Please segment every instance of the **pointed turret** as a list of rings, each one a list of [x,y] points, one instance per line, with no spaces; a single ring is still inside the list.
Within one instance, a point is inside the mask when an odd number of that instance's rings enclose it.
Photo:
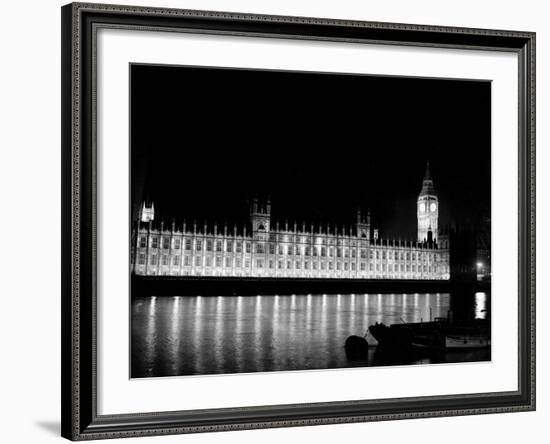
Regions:
[[[435,196],[435,190],[433,185],[433,181],[430,170],[429,161],[427,161],[425,174],[423,179],[422,188],[419,197],[422,196]]]

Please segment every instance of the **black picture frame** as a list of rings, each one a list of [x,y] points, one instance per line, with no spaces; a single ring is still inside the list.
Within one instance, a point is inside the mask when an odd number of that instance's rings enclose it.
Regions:
[[[523,411],[535,410],[535,33],[312,18],[275,16],[78,3],[62,6],[62,79],[62,330],[62,436],[71,440],[94,439],[355,422]],[[518,391],[335,402],[110,415],[97,415],[96,345],[96,251],[96,179],[95,94],[94,67],[96,31],[98,27],[192,32],[362,43],[368,43],[513,52],[518,56],[519,66],[518,213],[519,217],[518,298]]]

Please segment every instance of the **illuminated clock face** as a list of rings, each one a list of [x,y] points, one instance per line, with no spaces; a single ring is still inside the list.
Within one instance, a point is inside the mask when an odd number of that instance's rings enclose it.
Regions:
[[[430,211],[433,212],[435,212],[436,208],[436,204],[435,203],[431,203],[430,207]]]
[[[425,212],[425,210],[426,208],[424,203],[421,203],[419,207],[419,209],[421,213]]]

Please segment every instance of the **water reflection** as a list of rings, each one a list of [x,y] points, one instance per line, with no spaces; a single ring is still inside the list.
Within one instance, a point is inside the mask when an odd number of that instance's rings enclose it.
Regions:
[[[482,292],[479,292],[475,293],[475,304],[474,308],[475,312],[475,318],[478,319],[486,319],[487,317],[487,297],[486,293]]]
[[[268,296],[166,297],[136,298],[132,304],[132,377],[271,371],[335,368],[377,364],[374,347],[370,350],[368,360],[350,363],[342,346],[349,335],[363,336],[374,322],[394,323],[427,321],[431,317],[447,317],[448,311],[454,308],[449,294],[415,294],[287,295]],[[486,318],[490,304],[486,293],[476,293],[470,306],[476,318]],[[463,359],[459,357],[454,360],[483,360],[483,356],[469,356]],[[372,337],[367,337],[369,344],[374,345]],[[427,362],[424,358],[413,363]]]

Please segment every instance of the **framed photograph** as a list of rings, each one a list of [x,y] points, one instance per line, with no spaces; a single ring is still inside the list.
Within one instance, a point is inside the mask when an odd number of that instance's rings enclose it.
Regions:
[[[62,7],[62,436],[77,440],[534,410],[535,406],[535,34],[525,32],[74,3]]]

